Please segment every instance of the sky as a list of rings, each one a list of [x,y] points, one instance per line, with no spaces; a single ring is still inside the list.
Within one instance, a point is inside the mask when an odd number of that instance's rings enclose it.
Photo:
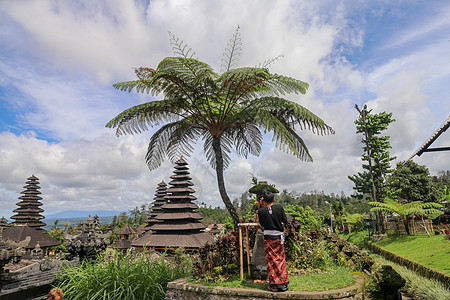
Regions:
[[[276,149],[270,133],[265,136],[261,156],[244,158],[233,154],[231,164],[225,172],[225,183],[231,199],[250,189],[252,175],[275,185],[278,189],[306,193],[313,191],[349,195],[353,193],[353,183],[346,177],[361,171],[362,137],[356,134],[354,120],[359,116],[353,105],[367,105],[372,113],[391,112],[395,120],[386,131],[392,146],[390,154],[397,157],[394,163],[408,159],[446,120],[450,112],[448,85],[450,79],[450,5],[448,1],[368,1],[210,0],[156,0],[16,1],[0,0],[0,216],[11,217],[28,177],[34,174],[40,179],[44,215],[66,210],[126,210],[152,202],[159,182],[170,182],[174,164],[166,160],[159,169],[149,171],[144,158],[149,139],[157,127],[138,135],[116,136],[114,129],[105,128],[105,124],[126,108],[164,97],[118,91],[112,87],[113,83],[135,80],[134,68],[143,66],[155,68],[164,57],[173,56],[168,31],[180,38],[194,51],[197,58],[209,64],[219,73],[223,53],[238,25],[243,40],[238,66],[255,66],[280,55],[284,56],[269,67],[270,71],[308,82],[310,87],[305,95],[285,95],[288,99],[303,105],[320,117],[336,131],[334,135],[315,135],[309,131],[298,131],[307,144],[314,162],[303,162]],[[223,207],[214,173],[198,145],[188,162],[199,203]],[[432,175],[450,168],[449,152],[423,153],[413,161],[428,167]],[[450,146],[450,133],[445,132],[432,146]]]

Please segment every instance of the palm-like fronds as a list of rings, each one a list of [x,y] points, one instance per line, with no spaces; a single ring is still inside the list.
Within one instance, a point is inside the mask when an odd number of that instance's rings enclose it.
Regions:
[[[178,99],[169,99],[171,100],[149,102],[129,108],[121,113],[106,124],[106,127],[113,128],[117,128],[116,135],[133,134],[148,130],[148,126],[156,126],[164,122],[170,122],[178,119],[184,110],[180,108]]]
[[[232,67],[232,66],[237,64],[238,58],[240,54],[242,44],[240,36],[239,27],[238,25],[238,27],[233,35],[232,39],[229,41],[221,59],[222,63],[221,67],[224,72],[229,71]]]
[[[434,218],[442,214],[442,213],[439,209],[444,206],[434,202],[428,202],[416,201],[403,204],[392,199],[386,198],[385,203],[379,202],[369,202],[370,205],[374,206],[370,211],[383,211],[388,212],[395,213],[405,218],[415,215],[422,215]]]
[[[278,97],[262,97],[251,102],[252,106],[260,111],[267,111],[281,119],[294,128],[298,124],[300,130],[308,129],[318,134],[334,134],[334,130],[329,126],[320,118],[304,107],[294,102]],[[265,118],[261,118],[262,123]]]
[[[162,94],[163,100],[153,101],[132,107],[124,111],[107,123],[106,127],[117,128],[116,135],[139,133],[152,127],[167,123],[154,133],[150,140],[145,160],[151,170],[160,166],[166,156],[173,161],[181,155],[188,156],[192,152],[194,143],[201,137],[206,156],[211,165],[217,171],[219,190],[226,206],[232,210],[233,206],[226,193],[223,180],[223,170],[230,164],[230,154],[233,147],[239,155],[259,155],[262,147],[262,136],[261,129],[267,132],[273,132],[273,139],[278,148],[308,162],[312,160],[305,143],[295,129],[308,129],[318,134],[334,133],[333,129],[314,114],[302,106],[291,101],[278,97],[289,93],[304,94],[308,87],[307,83],[290,77],[270,73],[267,67],[271,60],[261,68],[248,67],[232,69],[242,48],[238,29],[227,47],[222,61],[225,72],[220,75],[214,72],[211,66],[194,58],[195,53],[185,43],[169,33],[170,41],[176,57],[166,57],[158,65],[156,69],[142,67],[135,70],[138,80],[118,83],[113,86],[117,89],[130,92],[134,90],[141,93],[147,93],[154,96]],[[236,223],[238,218],[235,212],[230,211]]]

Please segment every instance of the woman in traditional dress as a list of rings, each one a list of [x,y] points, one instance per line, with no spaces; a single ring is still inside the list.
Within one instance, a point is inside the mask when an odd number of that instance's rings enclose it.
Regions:
[[[287,218],[282,206],[278,204],[274,204],[274,195],[270,192],[265,192],[263,195],[263,206],[258,211],[258,216],[259,222],[264,229],[264,244],[267,269],[269,280],[269,290],[275,292],[280,292],[287,291],[289,282],[288,274],[286,266],[284,246],[284,239],[283,224],[287,224]]]

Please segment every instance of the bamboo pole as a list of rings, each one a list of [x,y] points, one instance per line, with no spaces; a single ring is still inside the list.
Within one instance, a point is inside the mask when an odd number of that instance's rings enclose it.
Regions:
[[[249,241],[249,230],[247,229],[249,229],[247,226],[246,235],[246,244],[247,256],[248,272],[249,277],[251,274],[250,262]]]
[[[239,237],[240,255],[240,279],[243,280],[244,278],[243,261],[243,245],[242,232],[242,228],[243,227],[239,226]]]

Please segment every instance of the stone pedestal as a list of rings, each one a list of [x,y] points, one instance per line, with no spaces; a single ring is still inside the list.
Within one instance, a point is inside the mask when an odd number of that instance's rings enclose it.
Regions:
[[[251,260],[252,270],[252,277],[255,279],[259,279],[263,280],[267,278],[267,268],[265,259],[264,240],[264,234],[262,230],[258,229],[256,233],[254,246]]]

